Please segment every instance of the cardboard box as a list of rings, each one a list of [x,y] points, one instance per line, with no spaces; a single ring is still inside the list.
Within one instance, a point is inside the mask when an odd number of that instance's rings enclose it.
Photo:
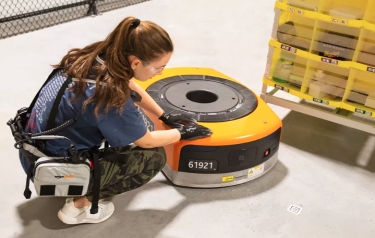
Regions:
[[[296,25],[292,22],[285,22],[287,23],[283,24],[278,27],[277,36],[277,40],[282,43],[284,43],[299,49],[307,51],[310,49],[311,41],[313,34],[313,27],[309,28],[308,26],[304,27],[299,25],[295,26]]]
[[[355,83],[353,83],[352,90],[356,92],[375,97],[375,82],[371,80],[373,79],[370,77],[364,77],[366,78],[359,79],[355,79]]]
[[[347,99],[347,100],[352,101],[357,103],[362,104],[364,105],[366,101],[368,96],[357,92],[351,91]]]
[[[363,42],[362,49],[361,51],[372,54],[375,54],[375,43],[371,42]],[[375,36],[374,35],[374,39],[371,40],[375,40]]]
[[[316,35],[315,38],[317,41],[340,47],[341,46],[342,48],[355,49],[357,45],[358,41],[358,38],[359,32],[355,32],[355,34],[353,31],[353,35],[350,35],[349,32],[341,33],[336,32],[332,31],[316,31]],[[342,29],[344,31],[349,28],[346,28]],[[331,29],[334,30],[336,29]]]
[[[344,96],[345,89],[331,85],[322,82],[316,81],[312,81],[309,86],[309,90],[308,94],[316,98],[319,98],[328,97],[333,100],[337,99],[338,97],[341,98]]]
[[[330,90],[327,88],[327,84],[317,81],[312,81],[309,85],[309,89],[308,94],[316,98],[323,98],[327,96],[330,93],[326,92]]]
[[[371,54],[364,52],[360,52],[358,56],[357,62],[367,65],[371,66],[375,66],[375,54]]]
[[[317,33],[316,42],[313,47],[313,51],[317,51],[319,55],[324,57],[331,58],[339,60],[352,60],[354,53],[358,40],[355,39],[354,36],[330,32],[326,33],[319,32],[321,33]]]
[[[345,88],[347,84],[347,80],[342,78],[337,77],[332,75],[326,74],[326,76],[322,79],[316,79],[328,84],[345,89]]]
[[[372,97],[368,96],[365,102],[365,106],[368,107],[375,109],[375,97]]]
[[[338,98],[342,98],[344,96],[345,90],[346,89],[330,85],[329,86],[330,88],[329,89],[330,93],[329,98],[333,100]]]
[[[302,8],[309,10],[316,11],[318,8],[319,4],[319,0],[288,0],[288,2],[287,3],[294,6]]]
[[[304,51],[308,51],[310,49],[311,41],[312,40],[309,40],[295,36],[288,35],[283,33],[278,33],[278,40],[279,42],[284,43],[291,46]]]
[[[309,75],[310,73],[312,75],[312,79],[337,87],[345,89],[345,88],[347,84],[347,77],[339,77],[339,75],[335,74],[331,74],[333,73],[329,70],[332,70],[332,68],[325,68],[324,70],[319,68],[315,70],[309,70]],[[322,71],[322,76],[317,76],[318,71]],[[294,73],[293,69],[292,68],[292,73]],[[327,66],[327,64],[324,65]]]
[[[290,84],[294,85],[298,87],[301,87],[302,86],[303,78],[304,77],[293,74],[290,74],[290,76],[289,80]]]
[[[345,6],[339,6],[330,10],[329,13],[332,16],[341,17],[339,18],[354,19],[361,20],[363,19],[365,14],[365,10],[363,9]]]
[[[303,77],[305,74],[306,70],[306,66],[299,66],[295,64],[294,64],[292,68],[291,74]]]

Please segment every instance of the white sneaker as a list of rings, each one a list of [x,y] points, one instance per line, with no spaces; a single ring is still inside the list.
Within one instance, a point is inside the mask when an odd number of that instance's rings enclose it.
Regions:
[[[102,222],[106,220],[113,214],[114,210],[114,206],[112,202],[106,201],[99,201],[98,206],[98,213],[94,214],[89,213],[92,205],[81,208],[76,208],[74,205],[73,198],[67,198],[65,204],[62,209],[58,213],[58,218],[63,222],[67,224],[71,224],[92,223],[98,223]]]

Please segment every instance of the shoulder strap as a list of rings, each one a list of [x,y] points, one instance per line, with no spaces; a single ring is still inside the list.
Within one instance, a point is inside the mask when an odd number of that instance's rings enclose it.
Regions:
[[[58,107],[65,90],[69,83],[73,81],[78,81],[78,79],[70,77],[67,78],[67,79],[62,85],[57,95],[52,107],[48,120],[46,129],[47,131],[53,128],[54,128],[55,120],[58,111]],[[136,92],[137,91],[131,90],[131,95],[130,95],[134,102],[140,102],[142,99],[141,95]],[[84,79],[85,82],[92,83],[96,83],[96,81],[91,79]],[[51,74],[44,85],[43,86],[50,80],[52,74]],[[101,82],[99,83],[102,85],[106,85],[105,83]],[[36,99],[34,98],[33,102],[34,104]],[[38,97],[39,93],[39,91],[37,95]]]
[[[60,88],[58,93],[55,99],[48,119],[46,128],[45,130],[47,131],[55,127],[55,121],[58,110],[58,107],[60,103],[62,97],[66,89],[70,82],[72,82],[72,78],[70,77],[68,77],[65,82],[64,82]]]

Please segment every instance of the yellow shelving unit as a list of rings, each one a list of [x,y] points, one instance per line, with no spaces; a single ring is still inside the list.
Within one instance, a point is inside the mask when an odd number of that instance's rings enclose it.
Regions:
[[[375,134],[375,0],[280,0],[275,3],[275,20],[271,38],[269,42],[269,50],[266,70],[263,80],[263,88],[261,97],[267,102],[282,106],[314,116],[339,123]],[[283,91],[300,98],[300,102],[296,103],[276,96],[277,91]],[[272,87],[272,91],[268,92],[268,87]]]
[[[341,106],[344,109],[366,115],[375,118],[375,73],[365,71],[356,69],[352,69],[347,88],[347,92],[344,98],[343,102]],[[350,97],[351,94],[354,97]]]

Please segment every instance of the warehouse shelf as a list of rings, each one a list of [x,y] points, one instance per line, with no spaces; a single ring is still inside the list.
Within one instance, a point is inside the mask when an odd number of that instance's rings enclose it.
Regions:
[[[269,50],[266,70],[263,80],[263,88],[261,97],[270,103],[290,106],[299,111],[319,117],[329,118],[335,121],[337,115],[343,124],[361,129],[365,128],[369,131],[375,130],[375,1],[369,0],[348,1],[344,0],[336,1],[330,0],[282,0],[275,3],[275,20],[271,38],[269,42]],[[303,104],[297,106],[291,102],[287,102],[274,96],[277,91],[283,91],[299,98]],[[315,110],[311,105],[319,105],[325,107],[325,110]],[[306,112],[307,107],[316,113]],[[362,120],[353,120],[359,116]],[[273,87],[270,93],[268,87]],[[359,126],[364,122],[365,127]],[[306,107],[306,103],[312,104]]]

